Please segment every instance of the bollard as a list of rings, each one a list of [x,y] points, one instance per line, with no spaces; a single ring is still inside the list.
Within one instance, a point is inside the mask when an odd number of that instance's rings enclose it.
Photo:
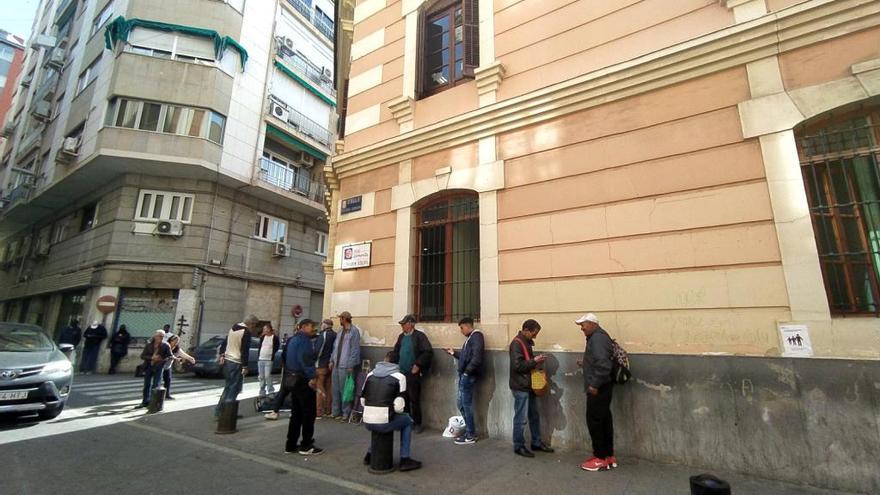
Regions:
[[[238,432],[236,428],[238,416],[238,401],[237,400],[230,402],[224,402],[221,404],[216,433],[219,434],[230,434]]]
[[[146,414],[152,414],[162,412],[166,393],[165,387],[160,387],[153,389]]]
[[[731,493],[730,485],[726,482],[710,474],[702,474],[700,475],[690,477],[690,481],[691,495],[730,495]]]
[[[393,446],[394,438],[394,430],[386,433],[372,431],[371,444],[371,460],[369,472],[373,474],[386,474],[394,471],[394,450]]]

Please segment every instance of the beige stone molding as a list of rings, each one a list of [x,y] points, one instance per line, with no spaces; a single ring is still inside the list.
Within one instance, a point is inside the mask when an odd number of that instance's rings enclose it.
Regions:
[[[326,185],[327,189],[331,191],[335,190],[339,190],[339,181],[336,173],[332,166],[333,165],[325,165],[323,171]]]
[[[397,210],[410,207],[422,199],[442,191],[459,189],[480,192],[496,191],[504,188],[504,161],[497,161],[489,164],[482,164],[476,167],[453,170],[451,173],[432,177],[409,183],[400,184],[392,187],[391,210]],[[398,236],[402,232],[398,230]]]
[[[501,84],[504,74],[504,68],[500,61],[496,61],[491,64],[486,66],[480,67],[475,70],[475,80],[480,101],[481,106],[484,105],[484,99],[491,100],[487,104],[495,103],[495,95]]]
[[[343,31],[349,33],[353,33],[354,29],[354,23],[352,20],[348,19],[341,19],[340,22],[340,26]]]
[[[801,4],[624,62],[514,98],[494,104],[340,155],[336,160],[336,168],[341,178],[492,135],[555,119],[565,115],[651,91],[674,84],[748,63],[853,32],[880,25],[880,2],[873,0],[809,0]]]
[[[339,155],[343,153],[344,153],[345,143],[344,139],[337,139],[335,142],[335,155]]]
[[[404,127],[413,121],[414,99],[405,96],[401,96],[388,102],[388,107],[400,127]]]

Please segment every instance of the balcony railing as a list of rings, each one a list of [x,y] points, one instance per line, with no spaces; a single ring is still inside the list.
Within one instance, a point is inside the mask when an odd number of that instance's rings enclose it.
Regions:
[[[322,18],[316,13],[311,5],[301,0],[287,0],[288,3],[298,12],[309,21],[326,37],[332,42],[334,39],[334,28],[333,23]]]
[[[58,73],[54,71],[50,71],[50,75],[42,82],[35,93],[36,100],[44,100],[51,101],[54,96],[56,87],[58,83],[59,79]]]
[[[294,68],[308,79],[327,91],[335,100],[336,96],[336,91],[333,85],[333,80],[322,76],[322,70],[316,65],[304,58],[302,55],[283,46],[279,46],[278,55],[284,62]]]
[[[324,198],[325,186],[321,183],[316,181],[312,181],[306,174],[300,171],[294,170],[265,158],[260,158],[260,179],[275,186],[301,195],[313,201],[323,204]]]
[[[332,136],[329,130],[277,99],[272,100],[277,104],[283,106],[288,110],[289,114],[287,120],[287,124],[295,129],[300,134],[310,138],[324,147],[329,150]]]

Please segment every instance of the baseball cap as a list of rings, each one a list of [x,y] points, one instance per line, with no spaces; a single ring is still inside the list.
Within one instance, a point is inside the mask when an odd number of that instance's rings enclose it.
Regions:
[[[307,318],[302,320],[299,323],[299,327],[301,328],[305,326],[310,324],[314,325],[316,323],[312,320]]]
[[[340,318],[345,318],[346,320],[350,320],[353,318],[352,317],[351,313],[347,311],[344,311],[338,314],[339,319]]]
[[[592,322],[597,324],[599,323],[599,319],[598,318],[595,314],[591,313],[588,313],[583,315],[574,322],[577,324],[581,324],[585,322]]]
[[[408,314],[402,318],[399,322],[400,326],[401,325],[408,323],[416,323],[417,321],[416,317],[412,314]]]

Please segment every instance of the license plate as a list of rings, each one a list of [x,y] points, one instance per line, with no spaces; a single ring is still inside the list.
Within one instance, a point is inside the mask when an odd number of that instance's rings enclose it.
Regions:
[[[26,399],[28,395],[28,391],[4,391],[0,393],[0,401],[6,401],[19,400]]]

